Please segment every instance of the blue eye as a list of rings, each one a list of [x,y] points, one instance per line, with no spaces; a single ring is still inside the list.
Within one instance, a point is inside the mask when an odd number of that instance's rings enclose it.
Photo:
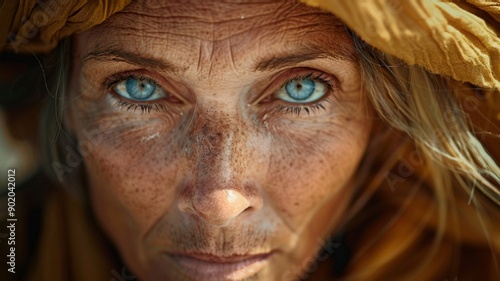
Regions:
[[[283,86],[276,94],[276,97],[285,101],[293,103],[308,103],[316,101],[320,99],[327,93],[328,89],[325,84],[310,78],[305,78],[303,79],[298,79],[290,81]]]
[[[121,81],[117,83],[113,86],[113,90],[118,94],[127,99],[139,101],[151,101],[159,99],[166,97],[166,93],[153,81],[149,79],[128,78],[128,79]]]

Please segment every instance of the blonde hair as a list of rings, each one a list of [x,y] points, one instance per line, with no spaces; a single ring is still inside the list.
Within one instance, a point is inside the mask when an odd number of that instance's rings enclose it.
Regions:
[[[475,95],[482,96],[481,90],[431,73],[416,66],[409,66],[400,60],[372,48],[353,35],[355,45],[358,51],[364,90],[379,119],[364,161],[360,168],[360,175],[364,178],[358,195],[351,208],[349,232],[356,236],[354,254],[342,280],[499,280],[500,272],[498,256],[500,252],[500,236],[499,213],[500,197],[500,168],[478,139],[466,111],[478,111],[480,100]],[[470,256],[460,255],[461,250]]]

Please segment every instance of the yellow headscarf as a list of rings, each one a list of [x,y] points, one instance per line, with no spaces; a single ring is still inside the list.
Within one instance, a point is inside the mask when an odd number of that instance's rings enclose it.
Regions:
[[[101,23],[110,16],[125,7],[132,0],[48,0],[44,1],[32,0],[9,0],[0,2],[0,42],[1,50],[5,50],[23,53],[36,53],[47,52],[55,48],[59,41],[63,38],[75,33],[81,32]]]
[[[304,0],[307,4],[320,7],[331,12],[340,18],[363,39],[369,44],[387,53],[398,57],[411,65],[419,65],[435,73],[451,77],[459,81],[469,82],[482,87],[500,89],[500,2],[496,0],[469,0],[465,1],[411,0],[405,1],[383,0],[356,0],[352,1],[336,0]]]

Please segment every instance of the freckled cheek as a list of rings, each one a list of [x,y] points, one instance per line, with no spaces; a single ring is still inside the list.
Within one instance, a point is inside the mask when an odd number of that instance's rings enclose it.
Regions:
[[[294,164],[284,169],[284,171],[275,172],[273,178],[270,182],[269,186],[273,187],[272,193],[274,202],[281,207],[279,208],[284,214],[293,218],[299,218],[300,215],[306,215],[308,211],[317,207],[323,202],[336,194],[346,182],[346,175],[337,173],[338,167],[334,165],[329,166],[318,159],[309,159],[305,161],[300,161],[301,165]]]
[[[175,191],[182,178],[181,169],[186,165],[182,159],[180,145],[170,129],[150,127],[147,132],[142,129],[127,128],[119,127],[109,127],[103,132],[100,144],[84,157],[91,188],[92,197],[95,204],[105,204],[107,208],[127,215],[128,219],[133,221],[133,225],[138,226],[142,229],[148,229],[152,223],[171,209],[175,198]]]
[[[345,189],[352,189],[351,180],[364,151],[364,144],[350,139],[340,138],[336,139],[325,137],[325,141],[315,143],[315,148],[308,149],[300,148],[300,143],[288,149],[275,152],[280,155],[275,157],[270,170],[266,186],[270,187],[269,193],[275,207],[280,212],[298,225],[304,223],[306,218],[320,211],[322,207],[331,202],[339,202],[339,200],[348,200],[353,192]],[[277,145],[273,147],[281,147]]]

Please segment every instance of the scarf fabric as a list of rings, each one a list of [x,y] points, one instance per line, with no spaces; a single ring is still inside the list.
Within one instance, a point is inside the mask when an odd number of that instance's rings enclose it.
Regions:
[[[458,81],[468,82],[486,88],[500,89],[500,2],[496,0],[455,0],[451,1],[423,0],[396,1],[392,0],[357,0],[353,1],[335,0],[304,0],[307,4],[320,7],[333,13],[341,19],[367,43],[389,54],[396,56],[411,65],[419,65],[434,73],[450,77]]]
[[[99,24],[118,11],[122,10],[132,0],[20,0],[10,0],[6,1],[0,1],[0,50],[12,51],[18,53],[45,53],[55,48],[60,40],[75,33],[82,32],[94,26]]]

